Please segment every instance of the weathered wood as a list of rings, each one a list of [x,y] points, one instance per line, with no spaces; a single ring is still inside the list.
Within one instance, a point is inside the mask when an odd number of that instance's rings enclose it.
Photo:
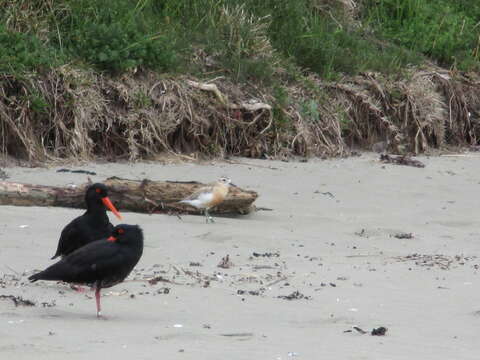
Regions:
[[[146,179],[142,181],[111,177],[102,182],[109,187],[109,197],[119,210],[146,213],[160,213],[177,212],[197,214],[201,212],[189,206],[178,202],[206,184],[195,182],[153,181]],[[0,205],[31,206],[48,206],[78,208],[85,208],[84,199],[85,189],[89,184],[84,184],[74,187],[61,187],[4,182],[0,182]],[[212,210],[211,213],[236,214],[246,214],[252,210],[254,202],[258,196],[257,192],[244,190],[237,187],[231,187],[228,195],[224,202]]]

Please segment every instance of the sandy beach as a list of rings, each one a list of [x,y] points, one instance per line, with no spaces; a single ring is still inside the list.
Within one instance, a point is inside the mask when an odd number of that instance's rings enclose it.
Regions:
[[[126,282],[103,291],[102,303],[105,320],[96,318],[93,292],[77,293],[65,285],[40,281],[30,285],[28,275],[51,264],[61,229],[72,219],[84,211],[79,209],[1,206],[0,214],[0,359],[33,359],[225,359],[229,360],[346,359],[479,359],[477,333],[480,322],[480,294],[477,288],[480,244],[479,211],[480,155],[420,157],[426,168],[381,164],[375,155],[367,153],[355,158],[288,162],[236,158],[232,163],[214,161],[203,164],[89,164],[70,168],[96,171],[95,182],[113,175],[132,179],[212,181],[226,174],[240,187],[259,192],[256,206],[273,209],[236,217],[216,217],[215,224],[207,224],[202,216],[149,215],[124,212],[124,222],[142,226],[145,236],[144,255]],[[87,181],[87,175],[55,172],[58,168],[14,168],[5,168],[9,181],[50,185],[80,184]],[[34,306],[15,306],[8,294],[35,302]],[[388,328],[385,336],[371,336],[370,331],[381,326]],[[227,254],[232,264],[225,269],[217,266]],[[118,220],[110,215],[111,223],[118,224]],[[368,332],[362,335],[354,326]]]

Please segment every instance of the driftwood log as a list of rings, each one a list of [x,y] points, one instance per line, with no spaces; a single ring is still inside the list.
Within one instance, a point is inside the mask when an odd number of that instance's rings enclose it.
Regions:
[[[102,182],[109,187],[109,197],[119,210],[146,213],[187,213],[198,214],[202,212],[185,204],[178,203],[178,202],[206,184],[195,182],[153,181],[146,179],[142,181],[111,177]],[[85,208],[84,197],[88,183],[73,187],[61,187],[4,182],[0,182],[0,205],[31,206],[48,206],[78,208]],[[237,187],[231,187],[228,195],[225,201],[211,211],[211,213],[224,214],[247,214],[254,208],[253,203],[258,196],[256,192],[243,190]]]

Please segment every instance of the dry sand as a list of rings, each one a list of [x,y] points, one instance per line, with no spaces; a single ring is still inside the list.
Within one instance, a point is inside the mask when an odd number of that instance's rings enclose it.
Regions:
[[[0,359],[170,359],[468,359],[479,359],[480,294],[477,288],[480,240],[479,217],[480,156],[420,158],[427,165],[424,169],[380,164],[371,153],[357,158],[300,163],[237,159],[238,165],[216,162],[203,165],[117,164],[91,164],[80,168],[96,171],[93,181],[114,175],[137,179],[210,181],[227,174],[241,187],[258,191],[260,195],[256,205],[274,210],[257,212],[243,217],[218,217],[215,224],[205,224],[204,217],[155,215],[124,213],[124,222],[142,225],[146,238],[144,255],[128,281],[103,291],[103,310],[106,320],[96,320],[93,293],[79,294],[65,286],[49,282],[28,283],[26,279],[31,272],[49,266],[62,226],[83,211],[74,209],[0,206],[1,223],[0,228],[0,295],[17,295],[35,302],[35,306],[15,306],[10,299],[0,299]],[[57,173],[55,169],[7,168],[11,181],[61,185],[86,182],[86,175]],[[389,328],[385,336],[373,336],[352,330],[353,325],[368,331],[381,325]],[[217,265],[227,253],[235,266],[221,269]],[[156,276],[170,281],[152,285],[145,281],[133,281]],[[286,300],[277,297],[295,292],[305,295],[303,299]],[[395,238],[400,233],[413,233],[412,239]],[[253,256],[253,252],[272,256]]]

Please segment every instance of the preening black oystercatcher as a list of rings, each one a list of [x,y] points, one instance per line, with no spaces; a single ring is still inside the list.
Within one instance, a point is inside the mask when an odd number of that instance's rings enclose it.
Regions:
[[[122,224],[117,226],[113,229],[111,237],[104,239],[92,242],[74,251],[46,269],[29,277],[29,281],[45,280],[60,281],[77,284],[86,284],[95,289],[96,302],[97,308],[97,317],[101,317],[100,294],[101,288],[107,288],[122,282],[129,274],[138,262],[142,255],[143,251],[143,233],[141,229],[138,225],[130,225]]]
[[[117,218],[122,219],[121,215],[114,206],[108,197],[108,191],[106,185],[99,183],[95,183],[88,187],[85,196],[85,200],[87,208],[86,212],[73,220],[62,230],[56,252],[52,259],[70,254],[77,249],[89,243],[103,238],[107,238],[111,233],[113,226],[110,222],[105,208],[107,208],[114,213]]]

